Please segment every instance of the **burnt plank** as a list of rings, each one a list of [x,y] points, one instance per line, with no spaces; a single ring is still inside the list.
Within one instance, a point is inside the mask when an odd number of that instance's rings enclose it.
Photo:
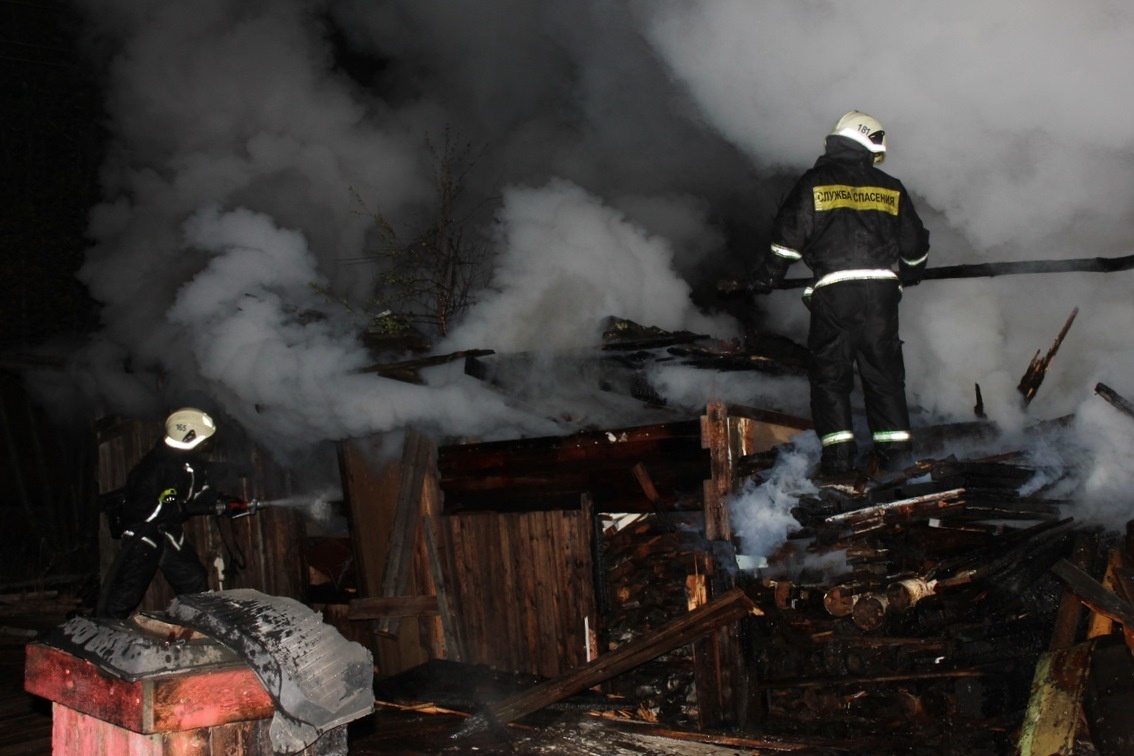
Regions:
[[[1100,382],[1095,385],[1095,392],[1114,407],[1130,417],[1134,418],[1134,405],[1125,398],[1108,386]]]
[[[700,437],[700,423],[696,420],[664,424],[622,428],[569,435],[443,446],[438,451],[439,466],[444,480],[454,475],[489,471],[493,469],[551,467],[573,461],[618,458],[624,459],[643,454],[646,450],[670,448],[677,450],[689,447],[698,448]]]
[[[444,650],[443,657],[455,661],[462,661],[465,657],[459,626],[453,615],[453,604],[450,587],[445,580],[445,566],[448,547],[439,515],[429,515],[423,523],[423,532],[426,553],[436,592],[437,605],[443,633]]]
[[[359,587],[362,596],[380,596],[384,561],[379,558],[380,551],[374,546],[382,543],[389,532],[383,504],[388,497],[386,492],[393,488],[392,471],[388,466],[381,466],[375,462],[380,456],[380,438],[347,440],[339,444],[339,459],[344,495],[350,510],[353,553],[357,563]]]
[[[710,540],[730,540],[731,534],[727,505],[727,498],[733,487],[727,411],[724,402],[710,402],[702,419],[702,446],[709,451],[710,459],[709,479],[704,482],[703,499],[706,538]]]
[[[382,577],[381,596],[390,597],[404,595],[409,587],[413,555],[422,514],[422,499],[427,473],[435,463],[435,451],[431,442],[422,434],[410,428],[405,435],[397,499],[395,503],[393,523],[386,553],[387,557]],[[378,630],[395,635],[398,631],[399,617],[385,616],[378,620]]]
[[[1061,559],[1050,569],[1063,580],[1079,599],[1094,611],[1098,612],[1127,627],[1134,627],[1134,606],[1107,589],[1081,568],[1066,559]]]
[[[1076,642],[1082,611],[1083,601],[1071,585],[1064,588],[1059,607],[1053,623],[1053,629],[1049,646],[1052,651],[1072,646]],[[1080,533],[1076,535],[1070,559],[1073,566],[1080,570],[1089,571],[1092,567],[1092,558],[1096,545],[1096,538],[1090,533]]]
[[[465,731],[475,730],[486,725],[485,720],[501,724],[510,723],[566,697],[573,695],[688,643],[726,623],[737,620],[746,614],[758,612],[757,608],[742,590],[735,589],[693,611],[666,624],[656,632],[639,640],[631,642],[564,675],[544,682],[490,706],[487,711],[471,719]]]

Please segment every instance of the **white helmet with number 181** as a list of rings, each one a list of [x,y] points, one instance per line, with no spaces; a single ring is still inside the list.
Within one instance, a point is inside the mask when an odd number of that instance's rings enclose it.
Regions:
[[[873,117],[860,111],[854,110],[843,115],[836,124],[830,135],[836,135],[849,138],[861,144],[874,154],[874,164],[881,163],[884,159],[887,147],[886,142],[886,134],[880,122]]]

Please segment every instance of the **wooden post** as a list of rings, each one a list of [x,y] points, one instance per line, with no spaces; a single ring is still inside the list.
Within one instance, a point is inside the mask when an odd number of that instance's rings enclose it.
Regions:
[[[731,528],[727,501],[734,488],[732,449],[730,445],[727,409],[723,402],[715,401],[708,403],[706,413],[702,418],[702,446],[710,451],[710,478],[704,482],[704,524],[706,538],[710,540],[731,540]]]
[[[394,515],[394,521],[388,548],[380,595],[387,598],[405,595],[409,583],[413,556],[422,515],[422,498],[427,470],[436,466],[436,449],[425,436],[410,428],[406,433],[403,450],[400,482]],[[378,627],[381,632],[397,635],[399,618],[394,616],[386,616],[378,619]]]
[[[811,421],[774,412],[736,405],[728,405],[719,401],[710,401],[706,407],[706,413],[701,418],[701,444],[710,454],[710,479],[706,480],[703,487],[706,537],[710,540],[730,541],[732,536],[727,503],[728,498],[736,489],[738,482],[738,464],[743,457],[766,451],[786,442],[802,431],[813,428]]]
[[[1081,599],[1069,585],[1064,591],[1055,621],[1055,625],[1049,647],[1052,651],[1070,647],[1075,644],[1083,607]],[[1079,533],[1076,538],[1070,564],[1081,570],[1090,570],[1096,543],[1095,539],[1090,533]]]
[[[423,529],[426,550],[432,575],[443,634],[443,658],[459,662],[464,660],[465,656],[458,623],[452,615],[451,602],[444,578],[444,567],[446,563],[440,550],[439,542],[445,542],[438,515],[426,517]]]

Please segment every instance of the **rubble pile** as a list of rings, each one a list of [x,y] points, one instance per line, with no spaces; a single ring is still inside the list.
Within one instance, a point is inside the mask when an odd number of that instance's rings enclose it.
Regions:
[[[686,576],[696,570],[696,551],[704,549],[699,513],[687,512],[644,515],[637,516],[631,524],[606,528],[602,546],[602,588],[604,626],[602,634],[606,649],[615,649],[637,639],[645,638],[674,618],[689,611],[685,588]],[[697,721],[691,715],[696,705],[691,648],[683,645],[609,681],[609,692],[634,702],[639,715],[648,720],[689,727]]]
[[[747,589],[766,615],[749,626],[756,730],[766,733],[815,735],[835,741],[865,737],[881,738],[887,749],[910,737],[912,753],[1007,753],[1015,750],[1031,699],[1036,663],[1048,649],[1069,646],[1087,631],[1078,615],[1060,619],[1069,606],[1079,606],[1054,568],[1074,557],[1088,570],[1113,546],[1100,531],[1078,527],[1066,503],[1018,493],[1036,471],[1007,459],[927,461],[880,484],[857,481],[800,496],[793,514],[802,526],[754,577]],[[831,557],[845,558],[845,568],[832,574]]]

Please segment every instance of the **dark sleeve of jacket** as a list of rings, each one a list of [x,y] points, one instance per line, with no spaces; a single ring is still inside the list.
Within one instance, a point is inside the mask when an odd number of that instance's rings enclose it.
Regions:
[[[135,530],[146,525],[153,526],[180,524],[190,516],[214,511],[219,494],[208,485],[208,465],[197,456],[159,445],[152,450],[129,472],[125,489],[126,501],[124,513],[124,521],[128,529]]]
[[[814,210],[809,174],[804,174],[785,198],[777,212],[773,225],[771,244],[757,263],[753,278],[757,289],[774,289],[783,279],[792,265],[802,259],[803,250],[813,230]]]
[[[129,471],[124,489],[125,499],[123,514],[123,522],[127,529],[136,531],[148,524],[154,527],[160,524],[174,521],[177,508],[172,502],[164,501],[164,494],[168,489],[177,487],[176,471],[169,468],[168,452],[160,447],[154,447]]]
[[[902,186],[901,209],[899,220],[899,279],[903,286],[917,285],[923,278],[929,251],[929,233],[917,213],[913,201]]]

